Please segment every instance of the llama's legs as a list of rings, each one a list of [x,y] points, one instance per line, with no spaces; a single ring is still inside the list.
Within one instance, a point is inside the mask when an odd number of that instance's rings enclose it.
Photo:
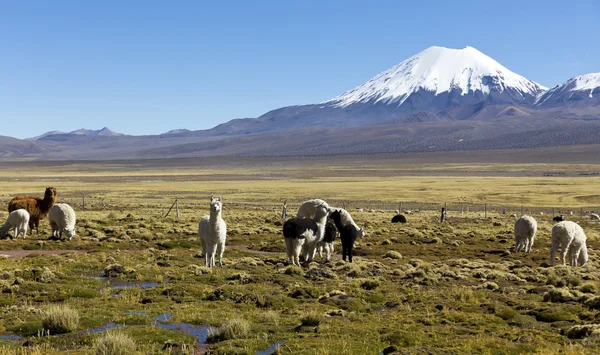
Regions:
[[[206,243],[205,262],[205,266],[210,268],[211,267],[213,266],[214,260],[214,254],[215,250],[214,246],[208,243]]]
[[[223,241],[218,244],[217,250],[219,257],[219,265],[220,267],[224,266],[222,264],[223,255],[225,247],[225,241]]]
[[[294,245],[293,255],[295,262],[296,265],[300,266],[300,254],[303,248],[304,240],[305,239],[296,239],[296,245]]]
[[[570,259],[570,264],[572,267],[576,267],[577,265],[577,261],[579,257],[580,251],[580,249],[575,252],[571,252]]]
[[[27,224],[24,224],[22,229],[23,231],[23,239],[25,239],[27,234],[28,228]]]
[[[16,226],[14,230],[14,239],[17,239],[19,234],[21,230],[20,226]]]
[[[554,264],[555,259],[555,255],[558,249],[559,245],[558,246],[558,241],[554,240],[552,242],[550,257],[550,265],[553,266]]]
[[[529,239],[528,248],[527,252],[531,252],[534,242],[534,238],[533,237]]]
[[[294,264],[293,244],[293,240],[290,238],[285,238],[286,252],[286,254],[290,263],[293,264]]]
[[[561,263],[563,266],[566,265],[566,258],[569,247],[568,249],[569,246],[563,246],[562,251],[561,249],[560,257]]]
[[[520,240],[516,243],[515,250],[515,252],[519,252],[524,249],[524,243],[522,239],[518,239]]]
[[[353,242],[348,246],[347,255],[348,253],[349,262],[352,263],[353,246]]]
[[[201,246],[201,251],[203,256],[205,257],[207,252],[206,241],[205,242],[204,238],[200,238]]]

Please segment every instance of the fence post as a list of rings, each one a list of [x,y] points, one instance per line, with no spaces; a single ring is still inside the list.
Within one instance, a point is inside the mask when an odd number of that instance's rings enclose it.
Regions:
[[[175,201],[169,209],[165,215],[163,212],[163,218],[166,218],[170,212],[173,208],[174,207],[175,207],[177,203],[177,198]],[[164,213],[164,209],[163,207],[163,211]],[[177,209],[178,211],[178,208]]]
[[[85,203],[85,196],[86,198],[85,192],[82,192],[82,203],[83,205],[82,208],[84,212],[86,210]]]
[[[178,221],[179,217],[179,212],[178,199],[175,200],[176,208],[176,218]]]

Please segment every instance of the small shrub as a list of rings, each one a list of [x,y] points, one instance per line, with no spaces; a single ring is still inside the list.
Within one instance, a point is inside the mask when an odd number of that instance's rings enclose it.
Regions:
[[[589,324],[587,325],[578,325],[574,326],[567,330],[566,335],[569,339],[581,339],[589,336],[593,334],[595,335],[600,333],[600,325],[596,324]]]
[[[536,320],[540,322],[548,322],[548,323],[560,321],[576,321],[577,317],[575,315],[568,313],[564,310],[556,310],[546,310],[539,312],[536,316]]]
[[[509,320],[514,318],[518,313],[514,310],[510,308],[503,308],[495,313],[495,315],[504,320]]]
[[[259,315],[260,322],[263,324],[267,324],[271,325],[278,326],[280,321],[280,317],[278,313],[273,311],[269,311],[265,312],[261,312]]]
[[[384,256],[384,258],[397,259],[402,259],[402,257],[401,253],[391,250],[393,251],[388,251]]]
[[[79,324],[79,315],[77,311],[72,309],[65,305],[61,305],[57,306],[53,306],[48,309],[42,321],[42,325],[44,329],[50,332],[50,334],[59,334],[68,333],[76,330]]]
[[[287,267],[284,272],[287,275],[302,275],[302,270],[300,267],[291,265],[292,266]]]
[[[310,313],[301,317],[300,321],[302,326],[314,327],[319,326],[322,320],[321,316],[315,313]]]
[[[573,301],[574,300],[573,296],[569,291],[569,290],[562,288],[555,288],[550,290],[543,296],[543,300],[547,302],[561,303]]]
[[[482,288],[494,291],[499,289],[499,286],[494,282],[489,281],[482,284]]]
[[[373,290],[380,286],[380,282],[376,280],[364,280],[360,285],[360,287],[366,290]]]
[[[600,309],[600,296],[596,296],[584,302],[585,306],[586,306],[591,309],[596,309],[596,310]]]
[[[97,339],[95,346],[95,355],[125,355],[134,353],[136,350],[136,343],[132,338],[125,334],[118,332],[108,331]]]
[[[33,271],[34,279],[37,282],[45,283],[49,283],[56,278],[56,275],[47,267],[42,268],[44,269],[35,269],[31,271]]]
[[[243,319],[234,318],[227,321],[217,328],[211,328],[207,336],[206,343],[213,343],[233,339],[238,339],[242,338],[247,337],[250,331],[250,326],[249,322]]]
[[[586,283],[579,288],[580,291],[584,293],[589,293],[594,294],[598,292],[598,289],[596,284],[588,283]]]

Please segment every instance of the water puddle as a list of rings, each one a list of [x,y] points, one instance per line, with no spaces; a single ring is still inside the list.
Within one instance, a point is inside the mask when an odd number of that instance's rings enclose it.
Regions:
[[[161,282],[151,281],[131,281],[118,279],[109,277],[99,276],[88,276],[97,280],[108,282],[108,286],[113,290],[129,289],[133,288],[148,289],[156,287],[167,284],[168,283],[167,279]],[[118,297],[120,295],[117,293],[113,293],[112,296]],[[104,288],[98,291],[104,294]]]
[[[148,326],[154,326],[162,329],[166,329],[180,332],[192,336],[196,338],[196,343],[205,344],[207,338],[210,326],[206,325],[194,325],[187,323],[177,322],[167,323],[165,322],[173,316],[169,313],[163,313],[152,319],[152,323]],[[100,327],[92,328],[85,331],[88,333],[96,333],[115,328],[126,327],[134,327],[140,325],[131,325],[121,324],[113,322],[109,322],[109,323]],[[136,315],[148,317],[147,312],[138,312],[132,311],[130,312],[126,312],[127,315]]]
[[[165,322],[172,317],[172,314],[170,313],[164,313],[152,319],[155,321],[161,322]]]
[[[108,324],[94,328],[91,328],[84,332],[85,333],[96,333],[106,331],[110,329],[124,327],[128,325],[124,324],[120,324],[112,322],[109,322]]]
[[[284,344],[283,342],[277,342],[266,349],[261,351],[256,351],[256,355],[270,355],[275,353],[278,349],[278,348]]]
[[[18,335],[9,333],[4,333],[6,334],[0,334],[0,340],[11,341],[18,341],[23,339],[24,338]]]

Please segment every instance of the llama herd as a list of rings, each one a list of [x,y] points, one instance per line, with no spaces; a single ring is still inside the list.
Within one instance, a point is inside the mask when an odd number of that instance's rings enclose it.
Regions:
[[[301,266],[301,256],[304,262],[311,262],[318,252],[320,257],[325,250],[327,262],[332,257],[334,242],[338,233],[342,244],[342,260],[351,262],[355,240],[365,236],[365,231],[356,224],[349,212],[342,208],[329,206],[323,199],[312,199],[302,203],[295,218],[287,219],[283,225],[283,232],[289,264]],[[40,220],[48,216],[53,237],[62,239],[63,233],[69,241],[75,236],[76,215],[72,207],[64,203],[57,203],[57,190],[53,187],[47,187],[43,198],[31,196],[17,196],[10,201],[8,207],[9,215],[4,225],[0,226],[0,238],[4,238],[10,230],[14,230],[14,238],[22,234],[25,239],[28,230],[38,229]],[[585,233],[577,223],[565,220],[562,215],[553,219],[557,223],[553,226],[551,235],[552,245],[550,255],[550,265],[554,264],[556,252],[560,249],[560,260],[564,266],[568,257],[570,266],[582,266],[589,260]],[[217,255],[221,267],[226,242],[227,226],[222,217],[223,199],[210,196],[210,214],[202,217],[198,225],[198,234],[206,267],[214,267]],[[537,230],[537,222],[533,217],[525,215],[516,220],[514,227],[514,252],[531,252]],[[392,222],[406,223],[404,216],[398,214]]]
[[[72,207],[64,203],[56,203],[58,195],[56,188],[52,187],[47,187],[43,198],[31,196],[17,196],[10,201],[8,207],[9,215],[6,222],[0,228],[0,238],[5,238],[7,234],[10,230],[14,230],[14,239],[22,234],[25,239],[28,231],[35,229],[39,234],[39,223],[41,219],[48,217],[53,237],[62,238],[64,234],[70,241],[75,235],[75,229],[76,217],[75,212]]]
[[[338,233],[342,244],[342,260],[352,262],[352,256],[355,240],[365,236],[365,231],[356,225],[349,212],[341,208],[331,207],[322,199],[312,199],[302,203],[298,210],[296,218],[287,219],[283,225],[283,234],[285,241],[287,256],[290,264],[301,266],[301,257],[306,262],[311,262],[318,251],[321,258],[324,249],[326,253],[326,260],[329,261],[334,249],[333,244]],[[557,223],[553,226],[551,235],[552,243],[550,259],[550,265],[554,264],[556,252],[561,249],[560,260],[564,266],[568,257],[570,266],[583,266],[589,260],[586,242],[586,236],[583,230],[577,223],[570,221],[565,221],[563,216],[553,219]],[[226,233],[226,225],[221,216],[222,206],[222,200],[211,197],[211,214],[202,218],[199,225],[199,235],[205,257],[206,266],[210,267],[214,266],[215,251],[219,254],[219,265],[222,265],[222,257],[225,245]],[[532,216],[524,215],[515,222],[514,229],[514,251],[531,252],[537,228],[537,222]],[[404,217],[397,211],[392,223],[406,223],[406,218],[400,221],[398,216]],[[444,209],[441,216],[445,216]],[[327,220],[331,219],[333,223]]]

